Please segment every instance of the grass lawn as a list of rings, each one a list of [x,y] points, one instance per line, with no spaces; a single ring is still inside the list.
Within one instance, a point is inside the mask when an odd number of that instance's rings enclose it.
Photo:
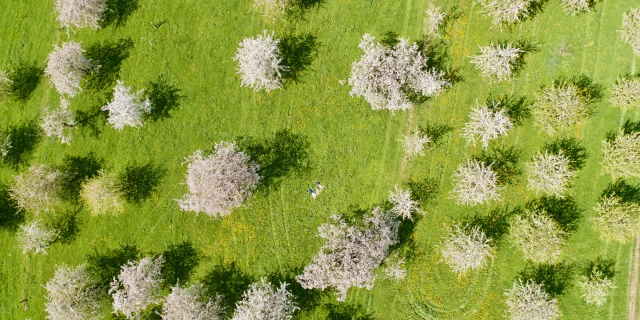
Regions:
[[[373,111],[363,99],[349,97],[349,87],[339,82],[349,77],[351,63],[361,55],[358,44],[364,32],[380,37],[389,30],[416,40],[421,37],[427,0],[377,0],[327,1],[301,18],[268,23],[251,11],[249,1],[139,0],[139,7],[121,27],[110,26],[98,31],[82,30],[69,34],[58,27],[52,1],[5,0],[0,2],[0,69],[22,60],[36,61],[42,68],[53,45],[72,39],[84,45],[129,38],[134,44],[122,63],[119,78],[138,91],[162,76],[182,91],[182,103],[168,118],[119,132],[100,122],[94,130],[86,126],[75,130],[71,146],[43,137],[21,165],[0,167],[0,182],[6,184],[31,164],[60,165],[65,157],[94,155],[108,172],[120,173],[128,164],[153,164],[165,172],[155,192],[139,205],[129,204],[120,216],[92,216],[78,205],[68,210],[77,210],[78,233],[70,243],[55,243],[45,255],[23,255],[18,247],[14,231],[0,228],[0,319],[44,319],[45,285],[59,264],[79,265],[92,253],[133,243],[145,254],[161,253],[171,245],[189,241],[202,256],[190,280],[206,279],[217,266],[232,264],[253,280],[275,272],[290,273],[308,264],[322,243],[316,236],[318,225],[330,221],[330,215],[370,207],[385,200],[395,184],[428,177],[440,181],[438,197],[424,208],[426,214],[416,225],[412,238],[416,245],[414,258],[408,262],[408,277],[397,284],[380,276],[372,290],[350,289],[346,303],[338,304],[332,295],[320,296],[318,303],[298,313],[302,319],[348,319],[347,315],[370,315],[372,319],[496,319],[504,317],[504,290],[511,287],[518,273],[528,265],[507,239],[499,247],[489,267],[461,278],[451,272],[434,249],[450,225],[471,213],[485,213],[498,206],[516,207],[535,197],[526,189],[524,177],[504,190],[502,203],[470,208],[456,205],[451,198],[451,175],[458,165],[482,150],[466,144],[460,133],[472,106],[493,94],[515,93],[533,98],[536,90],[561,76],[587,75],[606,88],[591,120],[566,134],[581,139],[590,155],[571,192],[584,211],[578,230],[570,236],[562,260],[581,264],[601,256],[616,260],[615,291],[605,306],[598,308],[585,305],[575,285],[557,299],[565,319],[626,319],[634,246],[602,242],[587,220],[599,194],[611,180],[600,172],[601,144],[606,132],[619,129],[627,119],[638,120],[638,109],[625,113],[609,104],[609,88],[618,76],[636,72],[636,59],[629,45],[622,43],[617,32],[623,15],[636,2],[632,0],[599,1],[592,12],[574,17],[565,15],[558,0],[549,1],[538,15],[502,32],[493,27],[472,0],[433,1],[445,8],[457,5],[461,13],[446,37],[453,67],[459,67],[463,80],[441,95],[407,112]],[[257,192],[245,207],[220,220],[179,210],[176,200],[186,192],[184,159],[198,149],[211,149],[216,142],[244,137],[270,138],[282,128],[306,137],[310,144],[309,171],[284,176],[279,187],[268,192]],[[239,41],[268,29],[279,35],[314,34],[320,52],[298,82],[267,94],[241,87],[233,58]],[[523,71],[510,83],[490,84],[468,62],[479,46],[502,40],[531,40],[539,49],[527,55]],[[57,106],[60,98],[45,77],[27,102],[9,101],[0,106],[1,129],[35,122],[45,106]],[[405,160],[399,138],[426,124],[448,124],[455,129],[440,146],[421,157]],[[529,121],[493,143],[522,149],[521,167],[551,138]],[[71,100],[71,110],[88,112],[107,103],[112,84],[105,90],[86,90]],[[315,201],[306,191],[318,179],[327,188]],[[565,57],[557,53],[561,44],[568,44],[571,54]]]

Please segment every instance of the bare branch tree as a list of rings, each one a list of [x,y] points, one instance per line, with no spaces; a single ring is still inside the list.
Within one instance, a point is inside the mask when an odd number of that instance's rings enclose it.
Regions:
[[[161,289],[161,285],[163,280],[161,274],[161,266],[163,263],[162,255],[154,259],[146,257],[138,261],[131,261],[121,267],[121,273],[110,284],[109,294],[112,294],[114,313],[120,312],[130,319],[138,318],[141,311],[151,304],[162,302]]]
[[[488,148],[489,141],[497,138],[501,135],[506,135],[508,130],[512,127],[512,123],[504,109],[499,110],[494,112],[485,105],[479,105],[478,101],[476,101],[476,107],[472,109],[470,116],[470,121],[465,124],[462,135],[467,141],[467,143],[471,143],[475,146],[477,138],[481,141],[484,148]]]
[[[102,319],[101,312],[101,294],[99,289],[93,282],[85,265],[80,265],[74,269],[64,265],[56,268],[55,275],[50,281],[46,283],[47,296],[46,311],[50,320],[95,320]]]
[[[551,297],[543,290],[542,285],[537,284],[530,280],[523,284],[521,279],[517,281],[513,287],[505,292],[508,317],[511,320],[552,320],[561,318],[561,313],[556,299]]]
[[[391,191],[388,199],[393,205],[392,212],[403,219],[413,220],[412,213],[422,213],[419,208],[419,203],[411,198],[411,194],[408,190],[404,190],[395,185],[395,192]]]
[[[91,65],[89,60],[83,55],[84,51],[79,43],[71,41],[63,43],[60,47],[56,46],[53,52],[50,53],[47,59],[47,65],[44,73],[49,77],[51,82],[59,93],[64,96],[72,97],[82,91],[81,86],[81,82],[84,77],[86,72],[90,69]]]
[[[143,114],[151,112],[151,103],[149,99],[143,99],[144,90],[133,93],[130,87],[125,86],[123,82],[118,80],[114,90],[113,100],[106,105],[102,107],[102,110],[109,112],[108,122],[117,130],[122,130],[126,126],[139,127],[143,125]]]
[[[210,216],[217,216],[221,217],[230,214],[233,208],[241,206],[246,199],[251,196],[258,184],[260,177],[257,172],[259,166],[251,161],[246,154],[237,150],[235,142],[221,142],[215,145],[214,152],[210,155],[204,156],[201,150],[197,150],[192,156],[186,159],[188,165],[186,182],[189,192],[178,203],[183,211],[203,212]]]
[[[594,305],[599,307],[605,304],[607,300],[607,298],[616,287],[611,280],[605,276],[598,269],[590,276],[582,275],[578,283],[578,286],[582,292],[582,296],[585,300],[587,304]]]
[[[114,214],[120,214],[124,209],[125,199],[122,191],[118,185],[117,177],[102,170],[100,170],[97,176],[84,182],[81,189],[80,196],[87,205],[91,214],[95,215]]]
[[[622,40],[630,45],[636,55],[640,55],[640,7],[635,7],[629,11],[624,13],[622,19],[622,26],[618,31],[620,32]]]
[[[565,233],[557,223],[553,220],[543,211],[528,211],[523,215],[516,215],[511,222],[509,231],[512,242],[524,253],[524,258],[532,261],[536,263],[554,263],[562,253],[562,249],[565,243],[564,237]]]
[[[430,143],[432,139],[425,134],[419,130],[415,130],[412,135],[407,136],[403,136],[404,138],[402,141],[403,148],[406,155],[410,158],[416,155],[424,155],[425,145]]]
[[[615,241],[621,243],[627,243],[635,238],[640,230],[640,207],[637,203],[623,201],[620,197],[614,195],[604,198],[599,201],[594,209],[596,214],[590,219],[593,227],[600,235],[601,239],[608,241]]]
[[[21,225],[17,237],[22,250],[22,254],[26,254],[33,251],[35,254],[42,253],[46,254],[46,251],[50,246],[59,236],[58,231],[44,227],[39,220],[35,220],[26,225]]]
[[[175,286],[171,288],[171,292],[166,298],[163,307],[161,316],[163,320],[220,320],[224,319],[223,309],[221,305],[221,297],[217,295],[216,299],[207,299],[205,293],[206,293],[202,284],[197,283],[187,287]]]
[[[293,315],[298,308],[293,301],[294,297],[286,288],[287,283],[281,283],[279,288],[276,289],[262,277],[259,282],[251,284],[247,290],[243,294],[243,299],[236,304],[236,309],[232,320],[289,320],[293,318]]]
[[[491,239],[487,238],[484,232],[477,227],[467,226],[461,228],[460,225],[455,225],[454,227],[444,239],[439,249],[445,263],[451,267],[454,272],[459,274],[464,275],[470,270],[480,269],[486,265],[488,258],[493,258],[491,253],[492,249],[490,245]]]
[[[613,86],[611,90],[611,97],[610,101],[614,106],[618,106],[624,110],[628,110],[640,106],[640,77],[634,77],[632,78],[618,78],[616,82]]]
[[[497,185],[498,178],[497,174],[491,170],[491,166],[486,166],[485,164],[474,159],[475,160],[467,160],[467,164],[460,164],[453,176],[454,184],[453,194],[458,204],[467,205],[475,205],[500,200],[500,195],[498,192],[501,188]]]
[[[375,37],[369,34],[365,34],[359,46],[364,52],[360,59],[352,63],[351,73],[348,82],[352,88],[350,95],[364,98],[371,106],[373,110],[387,109],[392,111],[412,109],[413,104],[407,95],[407,91],[427,97],[436,96],[450,84],[444,78],[444,73],[440,71],[430,70],[426,67],[427,60],[420,52],[417,45],[409,43],[409,40],[401,38],[394,48],[386,47],[379,43],[375,42]]]
[[[60,108],[56,110],[50,110],[46,107],[42,116],[40,125],[47,137],[55,137],[61,140],[62,144],[70,144],[71,138],[70,130],[76,125],[72,111],[68,109],[68,100],[62,99]]]
[[[89,27],[93,29],[99,29],[100,27],[99,22],[103,13],[106,9],[107,0],[55,0],[54,4],[57,12],[58,12],[58,20],[62,27],[69,29],[73,27],[82,28]]]
[[[640,177],[640,133],[634,132],[635,133],[623,134],[619,134],[613,141],[603,140],[603,152],[602,171],[611,175],[614,179],[622,177],[623,178]]]
[[[572,180],[575,175],[575,171],[571,170],[568,158],[564,156],[562,152],[555,154],[551,154],[547,152],[543,154],[539,152],[533,157],[533,161],[526,164],[526,171],[528,179],[527,187],[535,191],[537,195],[553,195],[559,197],[563,197]]]
[[[360,226],[349,226],[342,220],[340,216],[334,215],[335,224],[323,224],[318,229],[320,237],[326,241],[310,265],[306,266],[303,273],[296,278],[304,289],[322,289],[333,288],[338,292],[337,301],[345,301],[347,292],[350,287],[357,287],[371,289],[376,278],[374,271],[382,262],[388,254],[391,246],[397,243],[397,235],[399,223],[395,219],[395,214],[388,212],[376,207],[369,216],[365,216],[364,225]]]
[[[533,105],[533,112],[538,125],[549,134],[564,130],[581,122],[591,116],[593,106],[590,101],[588,93],[573,84],[555,84],[544,88]]]
[[[533,0],[478,0],[482,7],[485,14],[492,19],[493,26],[498,26],[502,30],[502,25],[512,25],[518,22],[528,16],[532,1]]]
[[[439,32],[443,25],[446,17],[446,14],[437,6],[430,2],[425,13],[424,24],[424,34],[431,37],[437,38],[441,38]]]
[[[471,63],[475,65],[475,68],[481,71],[483,77],[489,78],[492,81],[502,81],[509,80],[512,78],[517,60],[524,51],[510,44],[503,45],[503,44],[494,45],[492,42],[489,46],[479,47],[481,53],[472,57]]]
[[[280,40],[274,37],[273,33],[269,35],[265,29],[263,36],[262,34],[251,38],[245,38],[239,45],[234,61],[238,62],[237,72],[241,77],[241,86],[246,86],[250,87],[256,92],[264,89],[267,92],[281,88],[281,72],[288,69],[281,64],[282,60],[281,53],[278,46]]]
[[[62,201],[58,193],[60,189],[62,173],[46,165],[34,165],[30,166],[26,173],[21,174],[16,177],[9,190],[10,197],[15,200],[19,208],[36,214],[49,211],[61,204]]]

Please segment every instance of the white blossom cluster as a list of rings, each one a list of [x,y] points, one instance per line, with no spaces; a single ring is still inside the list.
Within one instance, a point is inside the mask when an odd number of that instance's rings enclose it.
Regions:
[[[395,262],[385,262],[386,266],[384,269],[385,279],[388,279],[396,281],[403,280],[406,276],[407,270],[404,266],[405,260],[404,258],[396,260]],[[388,260],[389,258],[385,259]]]
[[[538,125],[549,134],[553,134],[580,123],[590,116],[593,107],[590,102],[581,89],[572,84],[558,86],[554,85],[546,87],[538,96],[536,101],[533,105],[533,113]]]
[[[281,88],[281,72],[288,68],[281,64],[282,60],[280,49],[278,48],[279,40],[265,30],[263,35],[259,35],[251,38],[245,38],[239,45],[234,61],[238,62],[237,72],[241,78],[241,86],[246,86],[250,87],[255,91],[265,90],[267,92]]]
[[[640,106],[640,77],[635,77],[633,78],[619,78],[616,82],[612,87],[611,92],[611,97],[610,102],[614,105],[626,110]]]
[[[495,200],[500,200],[500,194],[497,192],[501,189],[498,185],[498,175],[489,167],[482,162],[475,160],[468,160],[466,164],[460,164],[453,176],[454,184],[453,194],[458,204],[467,205],[475,205],[489,202]]]
[[[232,320],[288,320],[292,319],[294,312],[298,309],[293,300],[293,295],[286,289],[287,283],[281,283],[279,288],[274,289],[272,285],[267,282],[265,278],[261,278],[259,282],[251,284],[247,290],[243,294],[243,299],[238,302]]]
[[[637,203],[623,201],[620,197],[615,195],[601,199],[594,208],[595,214],[590,220],[594,229],[600,234],[601,239],[608,241],[615,241],[621,243],[627,243],[635,238],[640,231],[640,207]]]
[[[163,304],[162,312],[161,316],[163,320],[220,320],[224,319],[223,308],[222,309],[219,295],[216,299],[206,299],[205,292],[203,285],[199,283],[195,283],[188,287],[175,286],[171,288],[171,292],[166,298]]]
[[[427,70],[426,65],[427,59],[420,53],[417,45],[411,43],[406,39],[399,39],[399,43],[393,48],[386,47],[379,43],[375,42],[375,37],[369,34],[365,34],[359,46],[364,52],[359,61],[353,62],[348,82],[351,87],[350,95],[364,98],[371,106],[373,110],[387,109],[393,111],[410,109],[414,106],[407,96],[406,90],[410,90],[418,94],[429,97],[437,95],[450,85],[443,77],[445,73],[434,70]]]
[[[565,12],[573,16],[577,15],[577,14],[590,11],[589,4],[589,0],[561,0]]]
[[[81,92],[81,82],[85,74],[90,68],[90,61],[83,55],[84,51],[79,43],[72,41],[64,42],[60,47],[56,46],[54,51],[50,53],[47,59],[47,65],[44,73],[49,77],[51,82],[59,93],[64,96],[72,97]]]
[[[508,317],[511,320],[552,320],[559,319],[561,315],[557,300],[551,297],[546,293],[541,285],[530,280],[523,284],[520,279],[513,287],[505,292]]]
[[[620,134],[612,141],[603,141],[603,152],[602,171],[611,175],[613,179],[620,178],[636,178],[640,177],[640,133],[636,132],[635,133],[625,134]]]
[[[503,45],[503,44],[494,45],[492,42],[489,46],[479,47],[481,53],[472,57],[471,63],[475,65],[476,69],[480,70],[482,76],[490,79],[493,81],[504,81],[512,78],[515,65],[518,58],[524,51],[510,44]]]
[[[233,208],[241,206],[246,199],[251,196],[260,179],[258,173],[259,165],[252,163],[247,155],[237,150],[235,142],[221,142],[215,145],[214,152],[210,155],[204,156],[201,150],[197,150],[193,155],[185,160],[188,164],[186,184],[189,191],[182,199],[178,201],[180,208],[185,211],[203,212],[210,216],[225,216],[231,213]]]
[[[94,320],[103,319],[100,313],[101,305],[101,296],[99,288],[94,284],[85,265],[80,265],[74,269],[64,265],[56,268],[54,277],[46,283],[45,287],[48,293],[45,307],[49,320]]]
[[[118,184],[117,178],[113,175],[108,173],[103,170],[100,170],[97,176],[84,182],[81,187],[80,196],[87,206],[92,215],[97,215],[112,214],[116,215],[120,213],[124,210],[125,201],[123,193]]]
[[[502,25],[514,24],[528,16],[529,10],[531,6],[532,0],[477,0],[483,8],[483,12],[492,19],[493,26],[498,26],[502,31]]]
[[[271,20],[275,20],[286,13],[287,9],[289,9],[291,5],[292,0],[252,0],[252,3],[255,10],[263,14],[267,19]]]
[[[50,110],[45,108],[40,125],[46,136],[58,138],[64,144],[70,144],[71,138],[70,130],[76,125],[72,111],[68,107],[68,100],[62,99],[60,109]]]
[[[413,220],[412,213],[421,213],[419,207],[419,203],[411,198],[411,194],[408,190],[404,190],[395,185],[395,192],[391,191],[388,199],[391,204],[393,204],[391,211],[399,217],[405,219]]]
[[[32,252],[36,254],[41,253],[46,254],[46,251],[50,246],[59,236],[58,231],[44,227],[39,220],[35,220],[30,223],[25,225],[20,225],[20,229],[17,236],[18,242],[22,249],[22,253],[25,254]]]
[[[582,296],[585,300],[587,304],[594,305],[599,307],[605,304],[609,295],[616,287],[610,279],[602,274],[603,273],[597,270],[590,276],[581,276],[578,285],[582,293]]]
[[[473,270],[481,268],[485,266],[489,258],[493,258],[491,253],[492,249],[490,245],[491,239],[487,238],[484,232],[477,227],[466,226],[461,228],[460,225],[456,225],[444,239],[440,247],[440,252],[443,256],[443,260],[447,265],[451,267],[454,272],[462,275],[466,274],[469,270]]]
[[[424,24],[424,34],[431,37],[437,38],[441,37],[439,33],[440,29],[445,21],[446,15],[441,9],[441,8],[437,6],[430,2],[425,13]]]
[[[10,150],[12,147],[12,142],[10,134],[0,133],[0,158],[8,155]]]
[[[565,243],[564,237],[565,233],[556,222],[549,217],[544,211],[528,211],[523,215],[517,215],[512,221],[510,226],[509,233],[513,243],[523,252],[524,258],[532,261],[535,263],[552,263],[556,261],[562,253],[562,249]]]
[[[62,173],[46,165],[41,165],[34,165],[30,166],[26,173],[16,176],[14,181],[9,190],[10,197],[15,201],[20,209],[37,214],[43,212],[49,211],[62,202],[58,194],[59,189],[61,186],[61,181]]]
[[[11,94],[13,81],[10,79],[5,71],[0,70],[0,103],[4,102],[7,97]]]
[[[68,29],[72,27],[82,28],[89,27],[93,29],[99,29],[100,27],[99,23],[102,13],[105,11],[107,2],[106,0],[55,0],[54,4],[57,12],[58,12],[58,20],[62,26]]]
[[[569,165],[570,160],[561,153],[555,154],[551,154],[546,152],[543,154],[539,152],[533,158],[532,162],[527,163],[526,170],[528,180],[527,187],[536,192],[536,195],[553,195],[562,198],[576,173],[572,171]]]
[[[144,89],[137,92],[132,92],[130,87],[125,86],[123,82],[118,80],[114,90],[113,100],[106,105],[102,107],[102,111],[108,111],[108,122],[117,130],[122,130],[125,126],[139,127],[143,125],[143,114],[151,112],[151,103],[149,99],[143,99]]]
[[[627,12],[624,13],[622,19],[622,25],[619,31],[621,35],[622,40],[630,45],[636,55],[640,55],[640,7],[636,7]]]
[[[151,304],[162,302],[161,287],[163,280],[161,274],[161,267],[164,259],[160,256],[154,259],[150,257],[146,257],[138,261],[132,261],[121,267],[121,273],[110,284],[109,294],[112,294],[114,312],[120,312],[128,318],[137,318],[144,309]]]
[[[409,158],[418,155],[424,155],[425,145],[431,142],[431,138],[419,130],[415,130],[412,135],[407,136],[403,136],[404,138],[402,141],[403,148],[405,153]]]
[[[504,109],[493,111],[485,105],[479,105],[473,109],[469,117],[470,117],[470,121],[465,124],[462,135],[467,141],[467,143],[471,143],[475,146],[477,140],[479,139],[485,149],[489,146],[489,141],[497,138],[501,135],[506,135],[508,131],[513,125],[506,112]]]
[[[334,288],[337,292],[337,301],[345,301],[347,292],[350,287],[357,287],[371,289],[376,278],[374,271],[382,262],[389,253],[389,248],[398,242],[398,228],[399,224],[395,219],[395,214],[384,211],[377,206],[370,215],[366,216],[363,226],[349,226],[338,216],[333,216],[335,224],[323,224],[318,229],[320,238],[325,239],[325,243],[313,260],[296,279],[306,289],[321,289]]]

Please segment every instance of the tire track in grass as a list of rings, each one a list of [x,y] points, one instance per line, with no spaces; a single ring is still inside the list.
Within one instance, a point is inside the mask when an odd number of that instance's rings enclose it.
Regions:
[[[633,250],[633,262],[632,260],[633,268],[633,273],[631,277],[631,281],[629,289],[628,320],[636,320],[637,289],[638,283],[638,277],[640,257],[640,236],[636,236],[635,246]]]
[[[611,301],[609,311],[609,320],[614,320],[615,304],[615,298],[614,300],[615,295],[613,294],[616,288],[614,288],[610,294],[611,298]],[[616,270],[619,270],[620,258],[622,254],[622,246],[618,244],[617,245],[617,251],[616,255],[615,264],[614,266]]]

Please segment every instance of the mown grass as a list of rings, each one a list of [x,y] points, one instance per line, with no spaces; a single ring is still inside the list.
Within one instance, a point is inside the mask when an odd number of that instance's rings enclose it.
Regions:
[[[416,224],[412,238],[416,244],[407,279],[397,284],[379,277],[373,290],[350,290],[346,304],[336,304],[332,296],[309,297],[301,318],[339,318],[346,315],[387,319],[427,317],[446,319],[494,319],[504,316],[503,292],[527,265],[508,239],[502,242],[490,267],[462,278],[451,273],[434,250],[449,225],[475,212],[483,214],[498,205],[469,208],[455,205],[449,195],[452,189],[451,175],[459,163],[481,151],[466,144],[458,133],[476,99],[483,101],[491,94],[515,93],[532,99],[536,90],[562,76],[586,75],[608,88],[619,75],[635,71],[636,60],[628,46],[617,39],[622,13],[631,7],[633,0],[598,2],[593,12],[575,17],[565,16],[558,1],[547,2],[539,15],[503,32],[490,28],[490,22],[471,1],[435,1],[446,8],[457,5],[461,13],[446,37],[453,67],[461,67],[462,81],[438,98],[428,101],[411,112],[375,112],[361,99],[351,98],[339,81],[348,77],[351,62],[361,56],[357,45],[364,32],[380,37],[389,30],[416,40],[420,38],[427,1],[326,1],[300,18],[269,24],[251,10],[248,1],[139,1],[139,6],[121,26],[112,25],[98,31],[84,30],[69,34],[57,27],[52,2],[9,0],[1,2],[0,66],[35,60],[42,68],[53,44],[73,39],[85,45],[130,39],[133,44],[121,66],[118,78],[138,90],[161,77],[180,91],[180,106],[163,119],[147,122],[143,128],[115,132],[98,117],[93,126],[86,125],[75,131],[70,147],[46,138],[38,143],[32,155],[16,167],[6,166],[0,169],[1,183],[6,184],[29,164],[46,163],[60,166],[66,156],[86,156],[92,153],[106,170],[121,174],[130,164],[151,165],[166,172],[148,199],[127,206],[125,213],[116,217],[91,217],[85,209],[77,213],[78,231],[72,243],[55,243],[45,256],[24,256],[17,247],[14,230],[0,230],[0,319],[44,318],[45,284],[59,264],[80,265],[93,253],[133,243],[143,254],[161,253],[171,246],[189,241],[201,256],[191,280],[217,279],[211,273],[231,264],[250,279],[275,273],[292,274],[308,263],[320,245],[315,229],[333,214],[369,207],[386,199],[394,184],[428,177],[440,182],[438,197],[425,208],[426,215]],[[197,149],[209,149],[217,142],[240,137],[268,138],[285,128],[309,141],[309,170],[284,177],[277,188],[256,193],[248,205],[222,220],[180,212],[175,200],[185,193],[183,159]],[[617,259],[616,289],[610,302],[600,309],[585,306],[576,287],[569,288],[558,300],[566,319],[621,319],[626,317],[633,246],[602,243],[587,222],[597,197],[611,179],[600,174],[601,143],[607,131],[621,127],[626,119],[638,120],[638,111],[624,113],[608,104],[609,93],[605,90],[604,99],[597,104],[596,115],[579,128],[565,134],[582,139],[590,156],[571,190],[584,212],[577,231],[571,235],[563,260],[580,264],[600,256]],[[313,34],[318,45],[318,55],[297,82],[288,83],[285,89],[266,94],[240,87],[232,59],[238,43],[245,37],[261,33],[265,28],[279,35]],[[468,61],[477,51],[477,46],[503,40],[529,40],[539,48],[525,57],[526,64],[512,83],[491,84],[481,78]],[[3,129],[34,121],[46,105],[57,106],[59,98],[44,77],[28,101],[9,101],[0,108]],[[399,139],[419,126],[448,123],[455,130],[424,157],[404,161]],[[522,150],[521,164],[552,138],[539,131],[530,119],[494,145],[516,146]],[[87,90],[71,101],[71,109],[91,114],[108,100],[110,90]],[[533,199],[522,179],[505,189],[501,205],[514,207]],[[317,179],[327,188],[313,201],[306,191]],[[573,48],[570,57],[555,53],[563,41]]]

